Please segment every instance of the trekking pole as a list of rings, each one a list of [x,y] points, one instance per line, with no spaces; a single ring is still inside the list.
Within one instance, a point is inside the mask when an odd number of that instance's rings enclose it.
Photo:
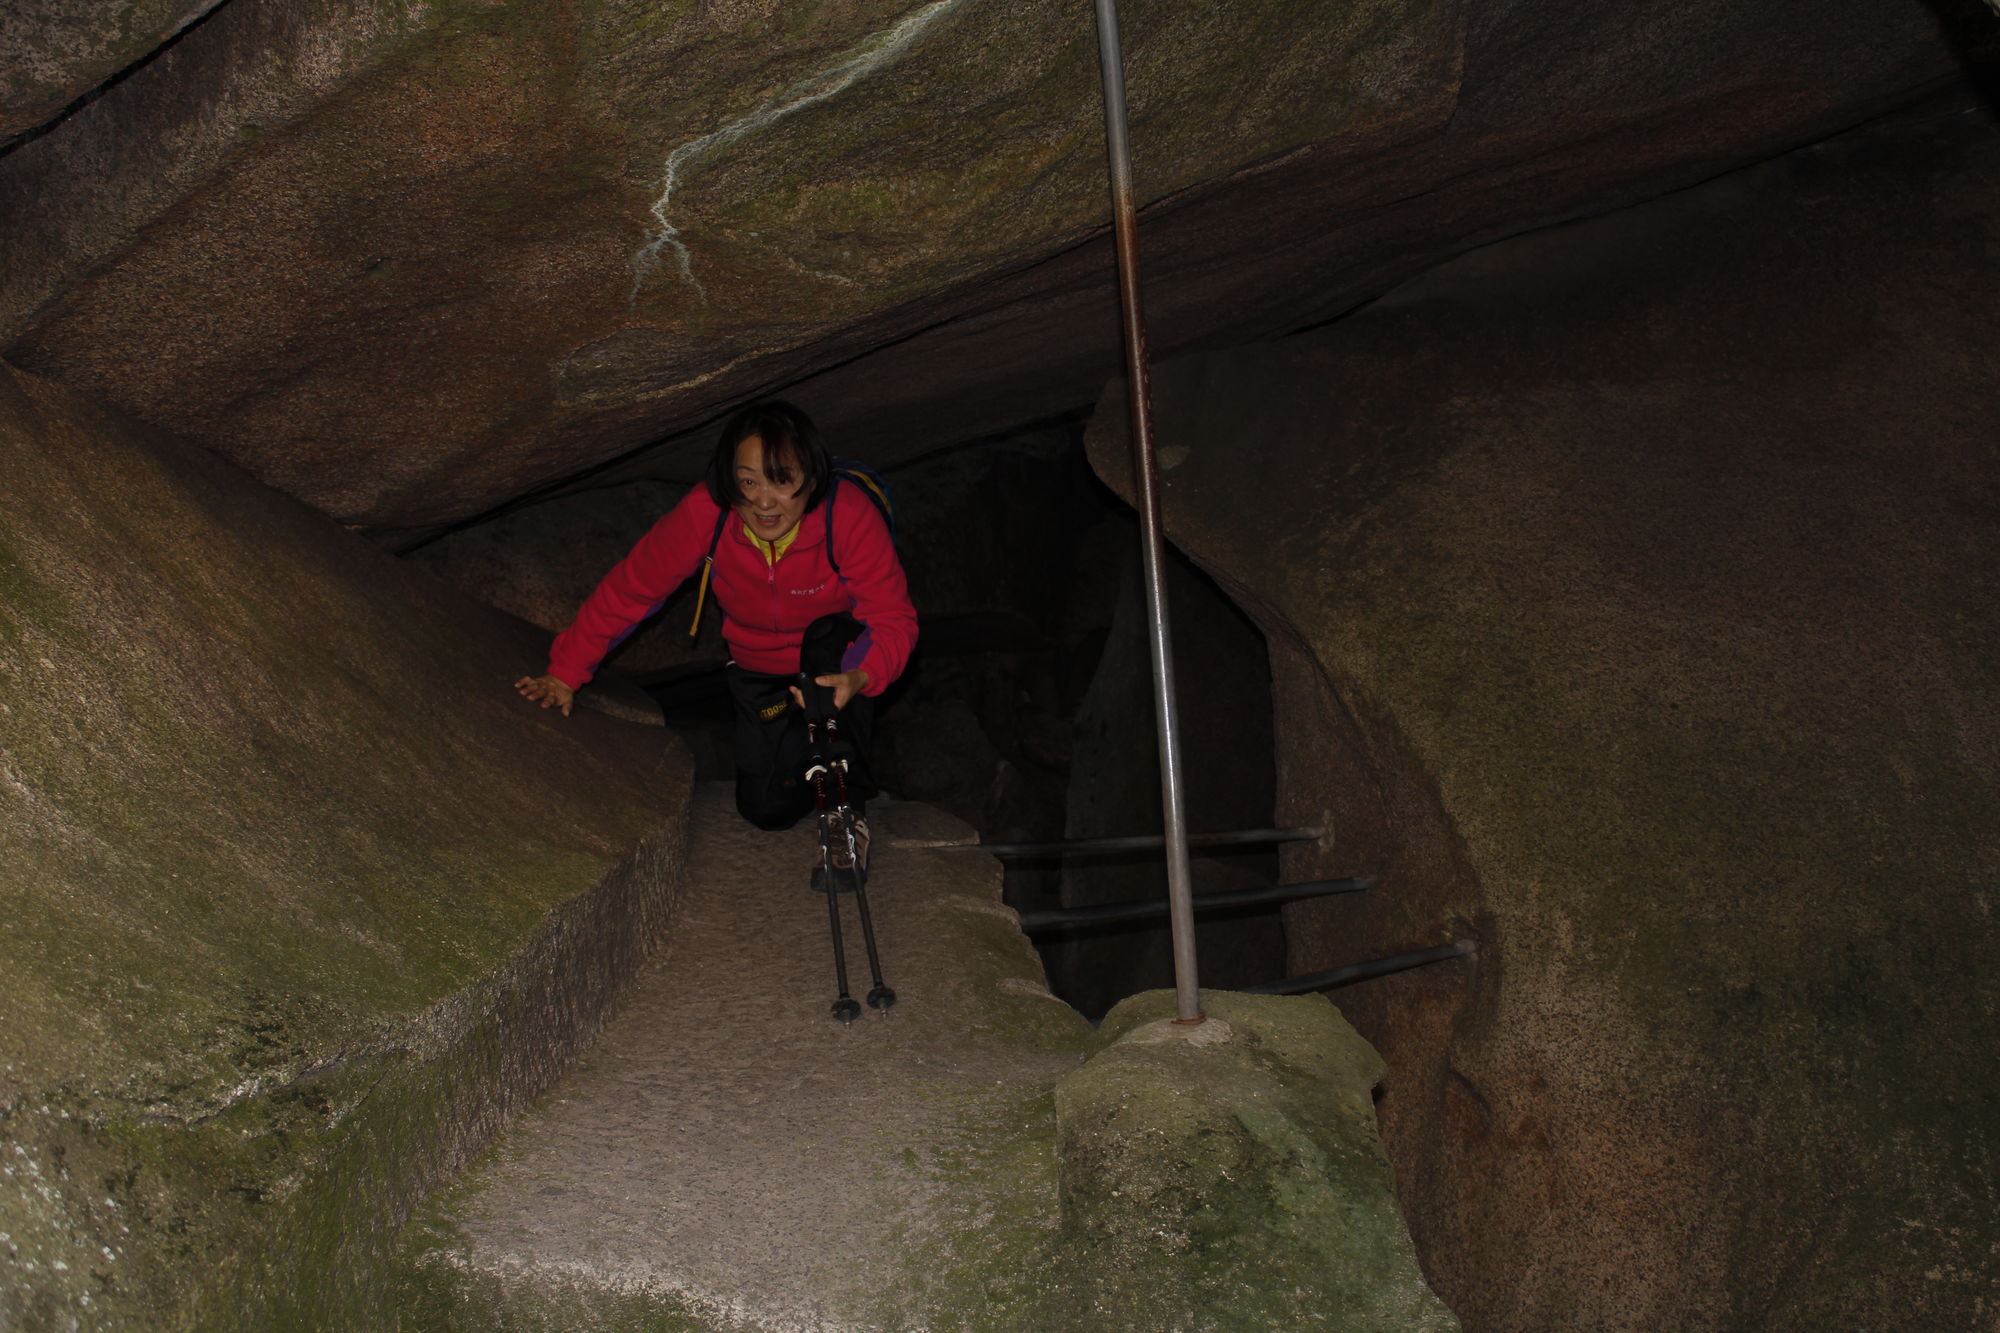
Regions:
[[[809,757],[808,776],[813,785],[819,821],[821,866],[828,905],[830,933],[839,993],[831,1008],[832,1016],[845,1025],[860,1015],[860,1005],[850,995],[837,893],[834,878],[834,858],[828,836],[828,813],[825,786],[828,765],[820,748],[818,719],[807,716],[807,730]]]
[[[856,838],[855,821],[849,801],[846,782],[846,763],[843,757],[835,761],[834,769],[837,791],[837,809],[843,816],[839,821],[846,840],[850,875],[852,879],[864,944],[871,972],[872,986],[866,997],[869,1007],[882,1012],[896,1004],[896,992],[885,984],[867,897],[865,872]],[[839,739],[836,714],[829,714],[823,719],[829,749],[833,749]],[[832,887],[831,874],[827,883]]]

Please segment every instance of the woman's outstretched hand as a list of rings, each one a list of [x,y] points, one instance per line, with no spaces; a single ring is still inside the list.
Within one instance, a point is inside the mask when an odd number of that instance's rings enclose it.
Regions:
[[[871,678],[868,672],[859,667],[848,671],[814,677],[814,684],[834,689],[833,702],[835,710],[843,709],[848,702],[866,687]],[[794,685],[791,689],[792,697],[802,710],[807,706],[798,688]]]
[[[537,703],[543,708],[558,707],[565,717],[570,715],[574,699],[574,690],[567,684],[554,676],[542,675],[522,678],[515,682],[515,688],[524,698]]]

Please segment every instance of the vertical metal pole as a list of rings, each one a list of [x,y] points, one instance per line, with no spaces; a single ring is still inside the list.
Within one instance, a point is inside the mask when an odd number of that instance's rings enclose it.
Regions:
[[[1156,454],[1152,433],[1148,362],[1140,289],[1137,222],[1133,196],[1120,37],[1114,0],[1095,0],[1103,87],[1112,203],[1126,359],[1127,393],[1134,461],[1134,485],[1141,519],[1142,553],[1156,695],[1169,908],[1177,991],[1177,1022],[1193,1024],[1203,1021],[1199,997],[1190,872],[1181,783],[1181,766],[1165,587]]]

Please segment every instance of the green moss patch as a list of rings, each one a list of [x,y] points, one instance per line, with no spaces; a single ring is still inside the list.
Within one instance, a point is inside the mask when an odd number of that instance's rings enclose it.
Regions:
[[[1155,991],[1125,1000],[1108,1014],[1099,1033],[1105,1046],[1057,1089],[1065,1251],[1091,1329],[1291,1329],[1310,1327],[1411,1333],[1459,1326],[1423,1282],[1376,1131],[1371,1092],[1381,1074],[1381,1060],[1322,997],[1267,997],[1205,991],[1206,1023],[1176,1025],[1172,993]]]

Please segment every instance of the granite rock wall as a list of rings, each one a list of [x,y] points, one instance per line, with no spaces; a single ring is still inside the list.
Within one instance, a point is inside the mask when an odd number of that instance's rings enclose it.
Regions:
[[[84,1328],[355,1328],[376,1326],[395,1230],[414,1201],[572,1061],[671,918],[690,781],[686,756],[659,728],[537,712],[508,688],[544,648],[540,631],[474,604],[202,450],[158,436],[51,383],[0,368],[0,778],[0,1161],[0,1327],[29,1331]]]
[[[1085,405],[1116,361],[1096,66],[1088,6],[1037,0],[998,6],[955,0],[661,5],[647,0],[232,0],[212,7],[99,1],[9,12],[0,111],[26,129],[0,151],[0,350],[20,365],[205,445],[324,512],[397,541],[423,536],[572,477],[602,486],[625,460],[692,481],[716,418],[750,396],[789,384],[836,429],[870,432],[879,462]],[[1679,187],[1847,126],[1960,74],[1964,57],[1926,0],[1828,0],[1808,8],[1660,0],[1612,9],[1564,0],[1372,0],[1340,6],[1285,0],[1231,6],[1132,0],[1123,16],[1158,348],[1216,347],[1321,321],[1470,245]]]
[[[1974,103],[1834,140],[1673,198],[1468,255],[1324,331],[1164,365],[1156,378],[1169,532],[1256,617],[1273,645],[1281,821],[1331,820],[1331,846],[1287,849],[1287,879],[1375,869],[1378,891],[1287,909],[1292,962],[1302,971],[1473,935],[1478,956],[1334,993],[1386,1060],[1383,1128],[1428,1276],[1470,1329],[1970,1329],[1994,1318],[2000,937],[1990,928],[2000,829],[2000,473],[1990,351],[2000,340],[2000,135]],[[1108,401],[1092,431],[1100,473],[1122,485],[1122,409]]]

